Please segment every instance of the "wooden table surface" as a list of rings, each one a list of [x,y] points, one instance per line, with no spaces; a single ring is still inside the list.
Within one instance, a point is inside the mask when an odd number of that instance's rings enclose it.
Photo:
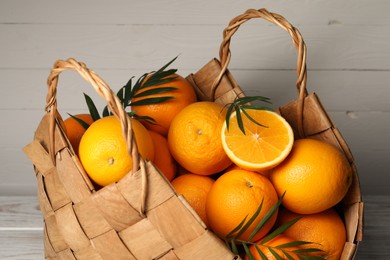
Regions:
[[[0,260],[11,259],[26,260],[35,259],[44,259],[43,252],[42,220],[38,205],[37,198],[33,196],[5,196],[0,198]],[[390,196],[363,196],[364,206],[364,231],[363,240],[359,245],[358,252],[355,259],[366,259],[370,260],[375,259],[390,259]]]

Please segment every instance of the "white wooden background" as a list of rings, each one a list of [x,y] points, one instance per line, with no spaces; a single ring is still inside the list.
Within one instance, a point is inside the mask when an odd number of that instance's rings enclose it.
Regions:
[[[301,31],[308,48],[308,89],[318,93],[324,105],[350,146],[357,163],[363,194],[390,194],[389,189],[390,182],[388,166],[390,150],[390,14],[390,0],[320,0],[302,1],[254,0],[199,0],[195,1],[171,0],[138,1],[132,0],[82,0],[53,1],[45,0],[0,0],[0,130],[0,195],[34,195],[36,186],[32,165],[22,152],[22,147],[31,141],[36,127],[44,111],[46,91],[46,80],[54,60],[72,57],[84,62],[104,79],[114,89],[119,89],[132,75],[137,77],[160,67],[175,56],[180,56],[173,66],[184,76],[196,71],[214,57],[218,57],[219,45],[222,39],[222,31],[232,18],[250,8],[264,8],[283,15]],[[296,53],[288,34],[281,29],[263,20],[247,22],[235,35],[231,46],[232,54],[231,71],[243,89],[249,94],[257,94],[270,97],[276,107],[296,97],[295,86],[295,65]],[[84,81],[73,72],[66,72],[60,77],[59,96],[59,107],[62,114],[86,111],[82,91],[97,99],[100,107],[104,104]]]

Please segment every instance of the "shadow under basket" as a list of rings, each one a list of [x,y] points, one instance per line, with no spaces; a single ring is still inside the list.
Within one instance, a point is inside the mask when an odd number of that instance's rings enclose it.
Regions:
[[[33,163],[37,181],[37,191],[40,209],[44,219],[44,247],[46,259],[211,259],[241,259],[227,248],[224,243],[209,230],[182,196],[178,195],[169,182],[153,164],[140,158],[132,133],[130,120],[116,95],[103,80],[84,64],[73,59],[56,61],[48,77],[48,90],[45,113],[36,130],[33,141],[24,147],[24,151]],[[347,231],[347,238],[341,259],[353,259],[357,251],[358,242],[362,240],[363,222],[363,203],[361,199],[359,180],[353,157],[347,144],[325,110],[315,93],[306,93],[306,48],[299,31],[290,24],[281,16],[263,9],[257,10],[251,9],[233,19],[224,31],[224,38],[220,48],[220,59],[213,59],[197,72],[188,76],[187,80],[193,85],[199,100],[208,100],[223,104],[231,103],[234,99],[245,95],[227,68],[230,60],[229,40],[241,24],[253,18],[262,18],[280,26],[292,36],[293,42],[298,51],[297,82],[298,98],[279,108],[278,112],[291,124],[297,138],[307,137],[323,140],[339,148],[346,156],[354,171],[354,180],[346,196],[338,206],[344,218]],[[120,120],[125,141],[134,163],[132,170],[118,182],[96,189],[87,176],[65,133],[62,119],[57,107],[56,91],[60,73],[66,70],[73,70],[79,73],[107,103],[110,110]]]

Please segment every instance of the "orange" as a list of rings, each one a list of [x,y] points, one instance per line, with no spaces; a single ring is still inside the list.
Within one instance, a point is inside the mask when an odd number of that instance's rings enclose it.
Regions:
[[[270,250],[270,248],[277,254],[281,257],[280,259],[290,259],[299,260],[299,257],[292,251],[301,249],[295,246],[282,246],[287,244],[295,241],[295,240],[281,233],[271,240],[263,244],[257,243],[258,249],[270,260],[278,260]],[[261,260],[263,259],[259,253],[254,245],[249,246],[250,251],[255,260]],[[248,254],[243,260],[249,260]],[[290,257],[291,258],[286,257],[286,252]]]
[[[245,134],[239,129],[236,112],[232,113],[229,124],[229,129],[224,123],[222,130],[222,141],[224,150],[232,161],[240,167],[244,169],[256,171],[264,171],[276,166],[286,158],[291,150],[294,140],[293,130],[286,120],[275,112],[264,110],[247,109],[246,111],[255,121],[264,126],[260,126],[249,119],[241,112]]]
[[[346,241],[346,231],[345,226],[341,218],[333,208],[319,213],[311,214],[305,214],[305,215],[294,213],[282,207],[279,212],[278,223],[285,223],[298,217],[303,217],[286,230],[284,234],[295,240],[307,241],[313,243],[301,247],[319,248],[324,251],[319,254],[325,254],[328,260],[339,260]]]
[[[70,117],[63,121],[65,122],[64,123],[68,139],[73,149],[76,153],[77,155],[78,151],[79,145],[82,135],[85,133],[86,129],[76,120],[72,117]],[[90,125],[94,122],[91,115],[89,114],[76,114],[75,117],[82,120],[86,123]]]
[[[95,121],[87,130],[81,139],[79,149],[79,156],[82,164],[90,178],[96,183],[102,186],[118,181],[132,169],[133,161],[129,153],[124,138],[120,122],[115,116],[108,116]],[[132,128],[140,155],[145,159],[150,160],[154,160],[154,150],[153,141],[148,130],[139,122],[135,119],[131,119]]]
[[[168,146],[168,143],[167,138],[158,133],[153,131],[149,131],[151,137],[153,141],[154,147],[154,158],[153,162],[155,166],[157,166],[169,181],[172,181],[176,174],[177,168],[176,163],[170,153]]]
[[[279,195],[286,191],[286,195],[283,199],[283,205],[290,210],[297,213],[306,214],[310,214],[323,211],[335,205],[342,200],[349,188],[352,180],[352,169],[348,161],[342,152],[337,148],[323,141],[311,139],[301,139],[296,141],[290,154],[281,164],[270,171],[269,176],[273,184]]]
[[[245,170],[236,169],[226,172],[217,179],[210,191],[206,203],[206,212],[210,227],[213,231],[223,236],[228,235],[233,229],[237,227],[244,218],[247,217],[246,222],[250,219],[263,201],[262,209],[255,220],[243,234],[239,236],[239,239],[248,240],[253,230],[269,211],[278,201],[277,193],[268,178],[258,173]],[[265,236],[275,223],[277,215],[277,210],[275,213],[253,238],[252,241],[256,241]]]
[[[207,176],[203,176],[189,173],[187,174],[181,175],[174,179],[171,183],[178,193],[184,196],[184,197],[199,216],[204,223],[208,226],[208,222],[206,216],[206,212],[205,208],[207,196],[215,180]]]
[[[142,116],[148,116],[153,118],[156,122],[153,124],[143,120],[144,125],[149,129],[166,136],[172,120],[178,112],[188,105],[196,101],[196,94],[190,83],[184,78],[177,74],[172,75],[176,77],[173,81],[154,86],[145,87],[135,94],[139,94],[152,89],[156,89],[164,87],[174,87],[178,89],[167,92],[151,95],[144,97],[138,97],[133,99],[132,102],[138,101],[147,98],[165,97],[170,96],[174,98],[157,104],[132,106],[132,110],[136,112],[137,115]]]
[[[179,164],[192,173],[203,175],[210,175],[222,171],[230,165],[231,161],[223,150],[220,132],[225,121],[226,111],[222,105],[213,102],[203,101],[191,104],[182,110],[174,119],[171,124],[168,135],[168,141],[170,150],[172,155]]]

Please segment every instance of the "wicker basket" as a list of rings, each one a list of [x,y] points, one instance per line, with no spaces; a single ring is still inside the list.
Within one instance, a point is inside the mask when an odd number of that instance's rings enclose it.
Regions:
[[[256,10],[250,9],[244,13],[234,18],[225,29],[223,33],[223,41],[220,47],[219,54],[221,60],[213,59],[196,73],[187,77],[197,91],[198,97],[204,100],[210,100],[224,104],[230,103],[238,96],[245,95],[227,68],[231,57],[230,49],[229,49],[231,38],[241,25],[251,19],[256,18],[261,18],[275,24],[288,32],[298,53],[297,64],[297,76],[296,87],[298,91],[298,96],[297,100],[292,100],[287,104],[279,107],[278,111],[293,127],[296,138],[301,138],[306,137],[323,140],[341,149],[348,159],[354,171],[354,180],[346,196],[343,200],[337,207],[344,216],[347,232],[347,240],[342,254],[341,259],[354,259],[357,249],[359,243],[362,239],[363,233],[363,204],[361,196],[359,178],[352,154],[346,142],[339,131],[334,124],[315,93],[308,93],[306,87],[307,74],[306,65],[306,47],[303,39],[298,29],[291,25],[283,16],[269,12],[265,9]]]
[[[145,161],[139,157],[134,138],[132,138],[131,123],[118,98],[100,77],[73,58],[66,61],[57,61],[49,76],[46,111],[36,131],[33,141],[23,149],[34,165],[37,179],[39,205],[44,219],[44,246],[46,259],[215,259],[236,259],[228,249],[214,234],[209,231],[199,217],[182,197],[177,194],[168,181],[151,162]],[[61,117],[57,110],[56,92],[59,73],[69,69],[74,70],[87,80],[106,101],[110,109],[121,122],[124,136],[134,162],[134,169],[118,182],[96,190],[86,175],[63,130]]]
[[[45,259],[241,259],[229,251],[226,247],[204,224],[184,199],[178,195],[167,180],[153,164],[139,157],[136,145],[132,136],[131,123],[117,96],[102,79],[82,63],[72,59],[56,61],[48,79],[48,90],[45,113],[35,133],[33,141],[25,147],[24,151],[33,163],[37,180],[38,199],[44,222]],[[230,59],[229,45],[232,36],[241,24],[252,18],[262,18],[278,25],[289,32],[298,51],[297,82],[298,98],[279,108],[279,112],[288,120],[299,137],[310,137],[324,140],[337,146],[345,153],[354,169],[354,181],[347,195],[340,206],[344,214],[348,236],[341,259],[353,259],[356,252],[358,243],[362,238],[362,226],[363,204],[361,200],[359,181],[353,158],[346,143],[321,104],[317,95],[306,93],[306,48],[300,33],[281,16],[269,12],[264,9],[256,10],[251,9],[232,20],[224,32],[224,38],[220,48],[220,60],[213,59],[197,72],[186,77],[194,87],[200,100],[210,100],[224,104],[231,102],[235,97],[245,95],[227,69]],[[63,122],[57,108],[56,92],[59,76],[64,70],[74,70],[84,78],[107,103],[108,107],[121,122],[124,138],[127,143],[128,150],[135,162],[132,170],[118,182],[96,190],[84,171],[64,132]]]

